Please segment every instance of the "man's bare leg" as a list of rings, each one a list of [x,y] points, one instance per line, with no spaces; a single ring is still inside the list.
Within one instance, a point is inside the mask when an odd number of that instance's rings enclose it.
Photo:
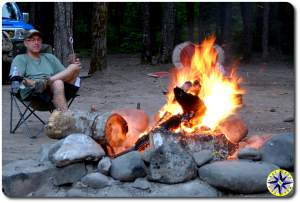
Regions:
[[[70,64],[65,70],[58,73],[50,77],[49,82],[50,80],[50,84],[57,80],[61,80],[68,83],[73,84],[75,83],[76,79],[79,74],[81,68],[80,65],[76,64]]]
[[[50,86],[53,93],[53,99],[52,101],[56,109],[59,110],[63,112],[68,111],[67,101],[66,101],[64,89],[64,82],[61,80],[55,80]]]

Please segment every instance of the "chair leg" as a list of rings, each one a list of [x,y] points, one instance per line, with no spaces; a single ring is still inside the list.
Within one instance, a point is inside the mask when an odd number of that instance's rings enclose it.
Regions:
[[[12,95],[11,98],[11,119],[10,117],[11,126],[10,133],[15,133],[18,128],[22,125],[24,124],[25,125],[26,133],[28,137],[33,138],[37,137],[43,130],[44,129],[40,130],[37,134],[34,134],[30,133],[29,129],[30,129],[26,121],[31,115],[35,115],[44,125],[46,123],[33,112],[35,111],[30,109],[30,104],[28,105],[27,106],[24,102],[20,101],[25,107],[26,108],[23,113],[17,101],[16,97]],[[13,107],[13,103],[15,103],[17,109],[20,117],[17,123],[14,128],[15,129],[12,129],[13,124],[12,123]],[[26,115],[28,111],[29,111],[29,115]]]
[[[45,125],[46,123],[36,114],[34,109],[31,109],[30,105],[31,104],[27,105],[22,101],[21,102],[25,107],[26,105],[26,107],[30,112],[30,113],[26,118],[25,120],[28,120],[26,119],[32,115],[34,115],[41,123]]]
[[[28,126],[26,121],[28,117],[25,119],[24,120],[25,115],[28,110],[28,108],[26,108],[26,109],[22,114],[22,112],[17,102],[15,97],[13,95],[12,97],[13,101],[14,101],[18,111],[20,118],[15,127],[11,132],[11,133],[15,133],[15,132],[21,125],[22,124],[24,123],[26,127],[26,131],[28,136],[31,137],[32,137],[30,132],[29,131],[29,126]]]
[[[10,97],[10,133],[14,133],[12,131],[12,124],[13,126],[12,122],[13,110],[13,95],[11,92]]]

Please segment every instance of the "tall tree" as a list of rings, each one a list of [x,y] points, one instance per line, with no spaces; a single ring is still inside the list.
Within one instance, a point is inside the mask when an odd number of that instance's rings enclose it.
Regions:
[[[73,35],[73,3],[71,2],[56,2],[54,6],[54,53],[61,61],[64,65],[68,65],[68,57],[72,52],[72,46],[69,40]]]
[[[231,56],[232,48],[231,43],[232,43],[231,39],[232,23],[232,3],[220,3],[219,9],[221,9],[221,16],[220,14],[221,20],[221,41],[223,47],[224,45],[225,56],[226,54],[225,60],[226,58],[226,62],[230,61],[230,57],[228,56]]]
[[[168,3],[163,3],[163,16],[162,21],[161,40],[161,44],[159,57],[158,62],[165,63],[167,63],[171,61],[172,49],[173,51],[175,36],[175,22],[176,14],[175,3],[171,2],[166,2]]]
[[[193,42],[194,40],[194,2],[188,2],[186,3],[187,13],[187,17],[188,31],[188,35],[189,41]]]
[[[108,3],[102,2],[97,2],[93,4],[92,30],[92,45],[93,43],[92,50],[91,62],[90,65],[89,74],[93,73],[99,70],[100,71],[106,68],[107,64],[107,58],[106,60],[107,50],[107,40],[106,36],[107,30],[108,6]]]
[[[142,40],[143,46],[141,62],[144,63],[152,63],[151,39],[150,24],[150,3],[148,2],[144,2],[143,5],[143,42]]]
[[[253,34],[254,24],[254,3],[250,2],[251,3],[246,3],[242,2],[241,5],[241,12],[243,24],[243,43],[242,41],[243,53],[244,58],[246,61],[250,60],[252,51]]]
[[[263,21],[262,38],[262,57],[265,61],[267,58],[269,53],[268,50],[269,38],[268,40],[269,34],[269,12],[270,8],[269,3],[263,3]]]

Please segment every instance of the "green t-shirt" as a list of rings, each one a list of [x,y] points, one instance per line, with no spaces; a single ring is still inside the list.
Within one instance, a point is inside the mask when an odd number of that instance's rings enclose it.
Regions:
[[[66,68],[61,63],[53,54],[45,53],[41,53],[39,59],[34,59],[29,56],[30,55],[25,54],[21,54],[15,57],[11,65],[10,75],[12,75],[12,70],[16,68],[18,71],[18,75],[22,75],[26,78],[35,80],[40,79],[44,77],[47,77],[52,76],[64,70]],[[29,88],[24,88],[26,89],[21,89],[20,92],[22,99],[24,99],[29,95],[31,91]]]

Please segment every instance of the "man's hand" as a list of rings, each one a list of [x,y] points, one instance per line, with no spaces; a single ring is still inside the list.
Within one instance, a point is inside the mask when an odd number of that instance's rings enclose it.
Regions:
[[[79,58],[78,58],[77,54],[71,54],[68,56],[68,60],[69,64],[75,64],[79,66],[80,67],[81,67],[81,63]]]

